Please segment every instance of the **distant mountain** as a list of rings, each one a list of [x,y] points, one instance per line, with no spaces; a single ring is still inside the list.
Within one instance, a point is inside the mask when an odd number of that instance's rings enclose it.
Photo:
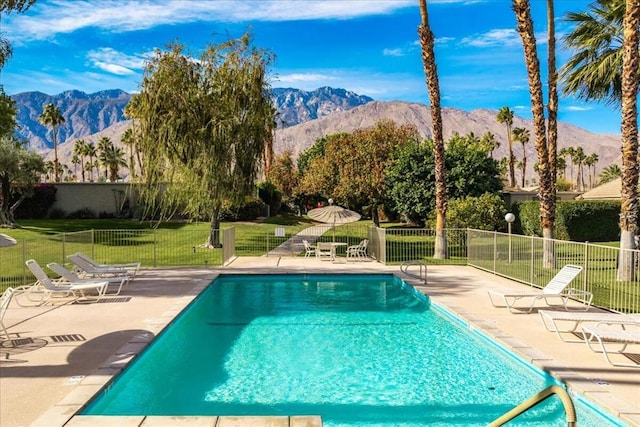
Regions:
[[[65,119],[65,123],[56,128],[59,142],[81,138],[98,132],[124,120],[123,111],[129,100],[131,95],[121,90],[109,90],[88,94],[75,90],[70,90],[53,96],[38,92],[23,92],[10,97],[15,100],[18,112],[17,119],[19,126],[18,135],[28,141],[32,148],[43,151],[53,147],[52,131],[50,127],[46,127],[40,123],[38,118],[42,113],[45,105],[51,103],[56,105]]]
[[[26,92],[11,96],[16,102],[18,111],[17,120],[20,126],[18,133],[20,137],[28,141],[31,147],[40,151],[46,151],[53,147],[52,128],[43,126],[38,119],[46,104],[52,103],[57,106],[66,121],[56,129],[60,144],[89,136],[104,130],[117,123],[126,121],[123,112],[132,95],[120,90],[108,90],[90,94],[75,90],[52,96],[39,92]],[[286,127],[323,117],[337,111],[345,111],[373,100],[346,90],[325,87],[312,91],[306,91],[290,88],[273,88],[273,102],[279,113],[279,127]]]
[[[374,101],[347,111],[336,112],[325,117],[277,131],[274,148],[277,153],[290,149],[295,157],[308,148],[320,137],[337,132],[351,132],[359,128],[373,127],[377,121],[384,119],[392,120],[398,124],[413,124],[424,138],[431,138],[431,116],[429,107],[422,104],[397,101],[391,102]],[[501,145],[494,153],[494,158],[507,157],[507,144],[505,127],[496,121],[497,110],[480,109],[469,112],[451,108],[444,108],[442,112],[444,139],[448,139],[456,132],[462,135],[472,132],[479,137],[490,131]],[[558,148],[582,146],[587,155],[594,153],[598,154],[599,160],[597,167],[598,171],[620,159],[621,136],[594,134],[572,125],[560,122],[558,126]],[[515,115],[512,127],[522,127],[530,130],[530,141],[525,148],[529,167],[526,175],[532,177],[532,167],[537,158],[532,122]],[[513,150],[517,159],[522,159],[522,147],[520,143],[514,143]],[[571,173],[568,167],[567,176]]]

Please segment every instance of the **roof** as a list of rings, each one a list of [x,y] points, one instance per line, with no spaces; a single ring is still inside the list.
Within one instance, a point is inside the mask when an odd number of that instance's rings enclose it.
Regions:
[[[617,178],[611,181],[594,188],[582,194],[580,199],[589,200],[617,200],[621,198],[621,178]]]

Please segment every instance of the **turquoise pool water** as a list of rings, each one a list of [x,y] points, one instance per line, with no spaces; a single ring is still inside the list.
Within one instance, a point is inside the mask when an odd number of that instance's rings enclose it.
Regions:
[[[84,415],[321,415],[325,426],[484,426],[533,394],[554,383],[554,379],[527,365],[430,303],[427,298],[392,275],[225,275],[217,279],[119,376],[84,409]],[[517,425],[538,426],[565,426],[563,406],[557,398],[550,398],[539,407],[518,418]],[[580,426],[620,425],[595,411],[583,401],[576,401]]]

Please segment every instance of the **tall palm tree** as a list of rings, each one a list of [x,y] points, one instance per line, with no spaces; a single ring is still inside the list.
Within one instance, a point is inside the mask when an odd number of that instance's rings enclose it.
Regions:
[[[544,104],[539,62],[536,47],[536,42],[530,8],[528,0],[512,0],[512,5],[516,16],[518,32],[522,40],[524,50],[528,79],[533,120],[533,130],[535,137],[538,159],[539,191],[541,224],[544,240],[543,247],[543,265],[547,268],[552,268],[554,263],[554,257],[552,240],[554,236],[556,198],[555,189],[555,183],[551,183],[552,179],[547,141],[546,123],[544,113]]]
[[[525,188],[525,178],[527,162],[526,151],[526,145],[529,141],[530,137],[530,131],[524,128],[517,127],[513,129],[513,137],[514,141],[517,141],[521,143],[523,152],[521,165],[522,169],[521,187]]]
[[[109,171],[108,166],[105,161],[105,154],[113,145],[111,139],[105,136],[100,139],[97,144],[98,157],[101,163],[105,168],[105,179],[107,179]]]
[[[584,151],[583,147],[579,146],[575,149],[572,159],[577,168],[576,183],[578,191],[584,191],[584,177],[583,170],[584,162],[587,156]]]
[[[621,202],[620,227],[621,231],[620,246],[622,250],[635,248],[635,236],[638,230],[638,161],[638,92],[640,85],[640,55],[639,51],[640,43],[640,1],[627,1],[624,16],[624,31],[621,89],[622,171]],[[618,271],[618,280],[634,280],[634,266],[633,253],[629,251],[623,251]]]
[[[52,103],[50,103],[45,106],[43,113],[39,116],[39,120],[43,125],[52,127],[53,140],[54,146],[54,175],[56,183],[60,181],[59,170],[59,164],[57,146],[57,138],[56,127],[64,123],[65,119],[62,115],[57,107]]]
[[[501,124],[505,124],[507,131],[508,154],[509,182],[509,187],[516,187],[515,172],[515,158],[513,153],[512,140],[512,129],[513,123],[514,113],[508,106],[502,106],[498,112],[496,118],[497,122]]]
[[[589,184],[589,188],[593,188],[595,179],[595,175],[596,165],[600,157],[595,153],[588,155],[584,160],[584,164],[587,168]]]
[[[565,158],[558,156],[556,160],[556,168],[561,171],[561,177],[562,179],[566,179],[566,168],[567,166]]]
[[[547,0],[548,56],[548,95],[549,101],[547,106],[548,116],[547,126],[548,150],[549,159],[548,163],[554,194],[557,190],[556,188],[557,176],[557,126],[558,94],[557,85],[558,77],[556,63],[555,13],[554,10],[554,0]]]
[[[587,11],[568,13],[563,20],[574,25],[573,31],[564,38],[566,48],[574,51],[573,55],[561,70],[561,77],[564,84],[563,91],[568,94],[574,95],[585,100],[605,100],[608,104],[619,106],[621,101],[622,87],[623,41],[624,37],[622,29],[625,12],[625,0],[596,0],[589,7]]]
[[[140,99],[138,95],[134,94],[130,99],[128,104],[125,106],[124,113],[125,117],[130,118],[132,123],[131,125],[133,141],[133,146],[136,156],[137,162],[139,169],[141,178],[144,174],[144,170],[142,162],[138,143],[139,139],[139,125],[138,120],[140,113]]]
[[[77,167],[82,164],[82,160],[78,154],[74,153],[72,156],[71,161],[74,167],[74,175],[76,182],[77,180]]]
[[[443,259],[447,257],[447,244],[444,230],[446,226],[446,213],[447,207],[445,153],[442,125],[442,119],[440,99],[440,92],[434,48],[434,36],[429,24],[427,4],[426,0],[420,0],[421,23],[418,29],[422,53],[422,59],[429,96],[432,122],[432,136],[434,144],[435,182],[436,224],[436,236],[434,252],[434,258]]]
[[[132,126],[124,131],[121,137],[121,143],[126,146],[129,150],[129,161],[127,165],[130,172],[130,179],[134,182],[136,177],[135,166],[134,148],[135,142]]]
[[[124,153],[121,148],[115,146],[112,144],[107,146],[104,151],[100,154],[102,163],[103,163],[109,172],[108,179],[112,182],[116,182],[119,177],[118,171],[121,166],[127,166],[127,163],[124,158]]]
[[[85,148],[86,143],[84,139],[79,139],[74,142],[73,152],[74,156],[77,156],[80,160],[80,164],[84,167],[81,167],[81,171],[82,181],[85,182],[85,178],[84,159],[86,149]]]
[[[93,170],[95,165],[93,159],[97,154],[96,148],[93,143],[87,142],[84,146],[84,155],[89,157],[89,162],[86,163],[85,168],[90,174],[90,181],[93,182],[94,180],[94,175]]]

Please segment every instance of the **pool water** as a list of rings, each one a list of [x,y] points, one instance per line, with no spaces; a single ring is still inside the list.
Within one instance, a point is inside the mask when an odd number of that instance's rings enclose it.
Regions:
[[[430,303],[428,299],[392,275],[224,275],[217,279],[121,374],[84,409],[83,415],[321,415],[325,426],[484,426],[534,394],[556,382],[553,378],[529,366]],[[566,426],[563,406],[556,396],[516,419],[517,425],[538,426]],[[619,425],[580,400],[575,399],[580,426]]]

